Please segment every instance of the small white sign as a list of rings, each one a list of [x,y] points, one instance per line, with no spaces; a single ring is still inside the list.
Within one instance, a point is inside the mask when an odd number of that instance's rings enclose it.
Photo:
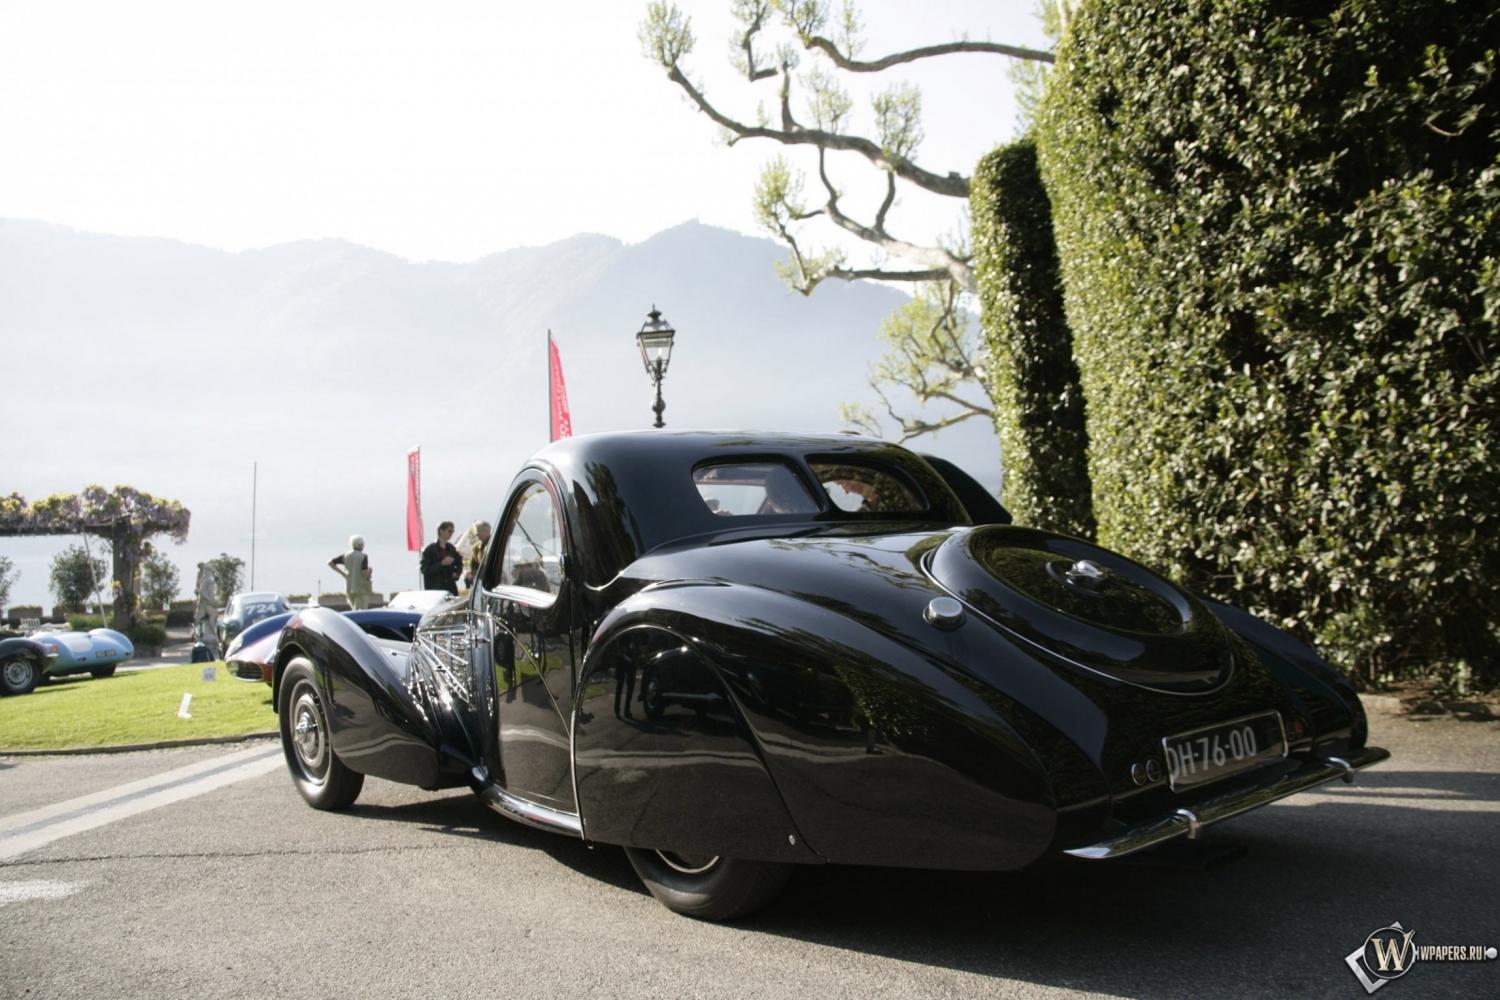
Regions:
[[[207,666],[202,669],[202,680],[205,682],[212,682],[216,680],[216,666]]]
[[[188,710],[192,696],[192,693],[185,693],[177,714],[178,718],[189,719],[192,717]]]

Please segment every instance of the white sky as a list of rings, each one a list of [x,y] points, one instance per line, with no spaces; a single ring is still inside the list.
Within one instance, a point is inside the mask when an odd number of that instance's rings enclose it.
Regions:
[[[339,237],[415,259],[467,260],[512,246],[545,244],[581,231],[601,232],[634,242],[690,218],[753,233],[748,201],[760,164],[778,150],[768,142],[717,145],[714,128],[641,53],[636,36],[645,0],[273,2],[5,0],[0,18],[0,217],[35,218],[92,232],[169,237],[234,251],[304,238]],[[968,55],[916,64],[898,75],[923,84],[927,136],[920,160],[930,169],[968,173],[979,156],[1013,133],[1016,115],[1002,58]],[[962,36],[1045,47],[1032,0],[862,3],[869,55]],[[684,0],[699,42],[690,64],[714,97],[751,119],[758,99],[774,104],[775,81],[749,86],[727,70],[728,0]],[[899,234],[921,242],[956,225],[954,202],[913,193],[893,220]],[[844,177],[855,182],[860,164],[850,163]]]

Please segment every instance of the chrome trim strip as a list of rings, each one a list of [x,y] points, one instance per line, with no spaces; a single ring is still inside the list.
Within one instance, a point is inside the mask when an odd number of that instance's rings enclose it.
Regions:
[[[494,785],[483,770],[477,767],[471,770],[473,787],[485,804],[495,811],[507,817],[537,828],[569,834],[582,837],[582,824],[578,815],[564,812],[521,799]]]
[[[1180,809],[1170,816],[1136,826],[1094,844],[1064,850],[1065,855],[1092,860],[1116,858],[1148,848],[1183,835],[1195,840],[1202,828],[1338,778],[1351,782],[1354,772],[1390,759],[1390,752],[1373,746],[1348,755],[1348,759],[1335,758],[1307,764],[1297,771],[1277,778],[1266,784],[1229,793],[1197,803],[1192,810]]]

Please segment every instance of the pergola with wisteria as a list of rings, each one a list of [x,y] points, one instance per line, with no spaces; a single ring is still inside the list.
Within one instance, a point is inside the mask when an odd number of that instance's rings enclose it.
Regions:
[[[94,484],[77,494],[57,494],[29,503],[16,493],[0,498],[0,536],[45,536],[90,535],[108,540],[113,557],[112,628],[127,629],[136,622],[138,613],[136,585],[142,562],[149,551],[148,538],[166,533],[179,543],[187,539],[191,513],[177,501],[162,499],[124,485],[111,491]]]

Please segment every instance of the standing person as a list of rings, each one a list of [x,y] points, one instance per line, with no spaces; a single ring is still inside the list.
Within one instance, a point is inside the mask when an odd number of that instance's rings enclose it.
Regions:
[[[208,648],[211,658],[215,660],[219,659],[219,655],[216,631],[219,605],[216,585],[211,567],[205,562],[199,562],[198,567],[198,574],[195,597],[194,628],[198,641]]]
[[[372,572],[368,557],[364,552],[365,541],[362,536],[352,535],[349,542],[351,551],[334,557],[328,563],[331,568],[346,578],[346,594],[351,610],[362,610],[368,607],[372,591],[371,580]]]
[[[463,571],[463,559],[450,540],[454,532],[454,524],[450,521],[444,521],[438,526],[437,541],[428,545],[422,553],[420,566],[425,590],[447,590],[451,595],[457,596],[457,583]]]
[[[474,538],[470,550],[468,565],[464,580],[466,587],[472,587],[479,573],[479,569],[485,549],[492,532],[491,525],[485,521],[478,521],[473,528]]]

